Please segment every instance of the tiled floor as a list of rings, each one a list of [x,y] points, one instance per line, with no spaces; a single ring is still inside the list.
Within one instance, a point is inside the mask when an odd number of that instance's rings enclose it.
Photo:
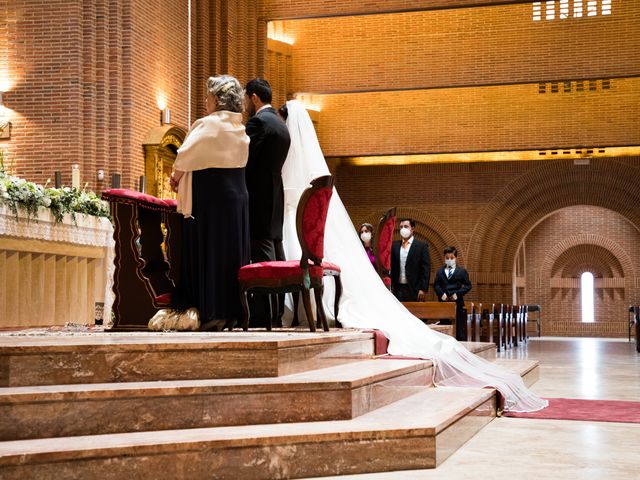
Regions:
[[[435,470],[394,472],[340,477],[359,480],[408,479],[436,479],[459,480],[466,479],[517,480],[536,479],[640,480],[640,424],[630,424],[500,418],[492,422]],[[543,397],[559,397],[640,401],[640,355],[635,350],[635,344],[620,340],[543,338],[532,340],[527,347],[515,349],[498,355],[505,358],[529,358],[541,360],[540,379],[532,389]]]

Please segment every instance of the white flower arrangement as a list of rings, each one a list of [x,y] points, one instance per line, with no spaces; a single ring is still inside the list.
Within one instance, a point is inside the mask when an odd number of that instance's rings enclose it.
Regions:
[[[6,205],[18,219],[18,210],[24,211],[29,219],[37,217],[38,209],[42,207],[50,209],[56,221],[61,222],[65,214],[70,214],[74,220],[77,213],[93,216],[110,218],[110,213],[108,203],[103,201],[93,192],[79,189],[66,187],[62,188],[48,188],[49,181],[43,186],[9,174],[5,169],[3,155],[0,151],[0,205]]]

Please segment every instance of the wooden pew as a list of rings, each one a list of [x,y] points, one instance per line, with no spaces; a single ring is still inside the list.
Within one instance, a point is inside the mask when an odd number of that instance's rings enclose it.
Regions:
[[[447,320],[451,322],[452,327],[455,337],[456,325],[456,304],[452,302],[403,302],[403,304],[413,315],[422,320],[433,321]]]
[[[636,348],[637,352],[640,353],[640,305],[635,305],[635,316],[634,314],[635,320],[635,328]]]
[[[480,342],[482,325],[482,304],[475,304],[472,302],[465,302],[464,307],[467,321],[466,326],[466,340],[471,341]]]

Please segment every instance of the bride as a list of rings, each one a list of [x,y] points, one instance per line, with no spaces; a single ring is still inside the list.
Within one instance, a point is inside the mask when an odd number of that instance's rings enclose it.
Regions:
[[[343,290],[340,305],[340,321],[345,327],[381,330],[389,340],[388,350],[389,354],[428,359],[434,363],[435,369],[434,382],[438,386],[477,387],[492,387],[497,389],[505,398],[505,410],[517,412],[530,412],[544,408],[549,404],[527,389],[519,375],[508,371],[471,353],[452,337],[434,331],[413,315],[388,291],[373,268],[359,240],[350,218],[338,194],[334,191],[328,212],[325,235],[325,256],[327,260],[340,265]],[[282,172],[285,194],[284,246],[287,259],[300,258],[301,252],[296,233],[295,214],[299,198],[313,178],[329,174],[312,122],[305,108],[299,101],[287,101],[288,116],[286,121],[291,137],[291,146]],[[324,301],[333,297],[333,293],[327,290]]]

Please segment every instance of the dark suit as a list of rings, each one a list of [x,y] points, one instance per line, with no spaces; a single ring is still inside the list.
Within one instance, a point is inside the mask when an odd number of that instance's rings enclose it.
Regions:
[[[445,265],[437,271],[434,282],[434,288],[439,301],[443,302],[442,297],[445,292],[449,298],[445,301],[453,301],[448,299],[454,294],[457,294],[456,305],[456,339],[461,340],[465,339],[466,320],[464,312],[464,295],[470,291],[472,287],[468,273],[464,267],[457,266],[449,279],[445,272]]]
[[[289,150],[290,138],[288,130],[285,124],[277,115],[276,110],[270,107],[263,110],[249,119],[246,126],[246,133],[250,137],[249,156],[246,168],[246,178],[249,195],[250,223],[250,231],[251,239],[260,240],[264,239],[281,241],[284,215],[284,192],[281,171]]]
[[[251,243],[251,263],[285,259],[282,243],[284,210],[284,191],[281,171],[289,151],[290,136],[286,125],[277,114],[274,108],[269,107],[252,116],[247,123],[246,132],[250,139],[249,156],[246,168],[246,180],[249,197],[249,219]],[[268,316],[268,299],[255,294],[251,304],[252,326],[265,326]],[[279,318],[284,310],[284,296],[279,297]]]
[[[431,268],[429,251],[427,243],[419,240],[414,237],[406,259],[405,271],[408,283],[404,285],[399,284],[400,272],[400,257],[401,241],[396,241],[392,243],[391,258],[391,271],[392,291],[400,301],[418,301],[418,291],[428,292],[430,274]]]

